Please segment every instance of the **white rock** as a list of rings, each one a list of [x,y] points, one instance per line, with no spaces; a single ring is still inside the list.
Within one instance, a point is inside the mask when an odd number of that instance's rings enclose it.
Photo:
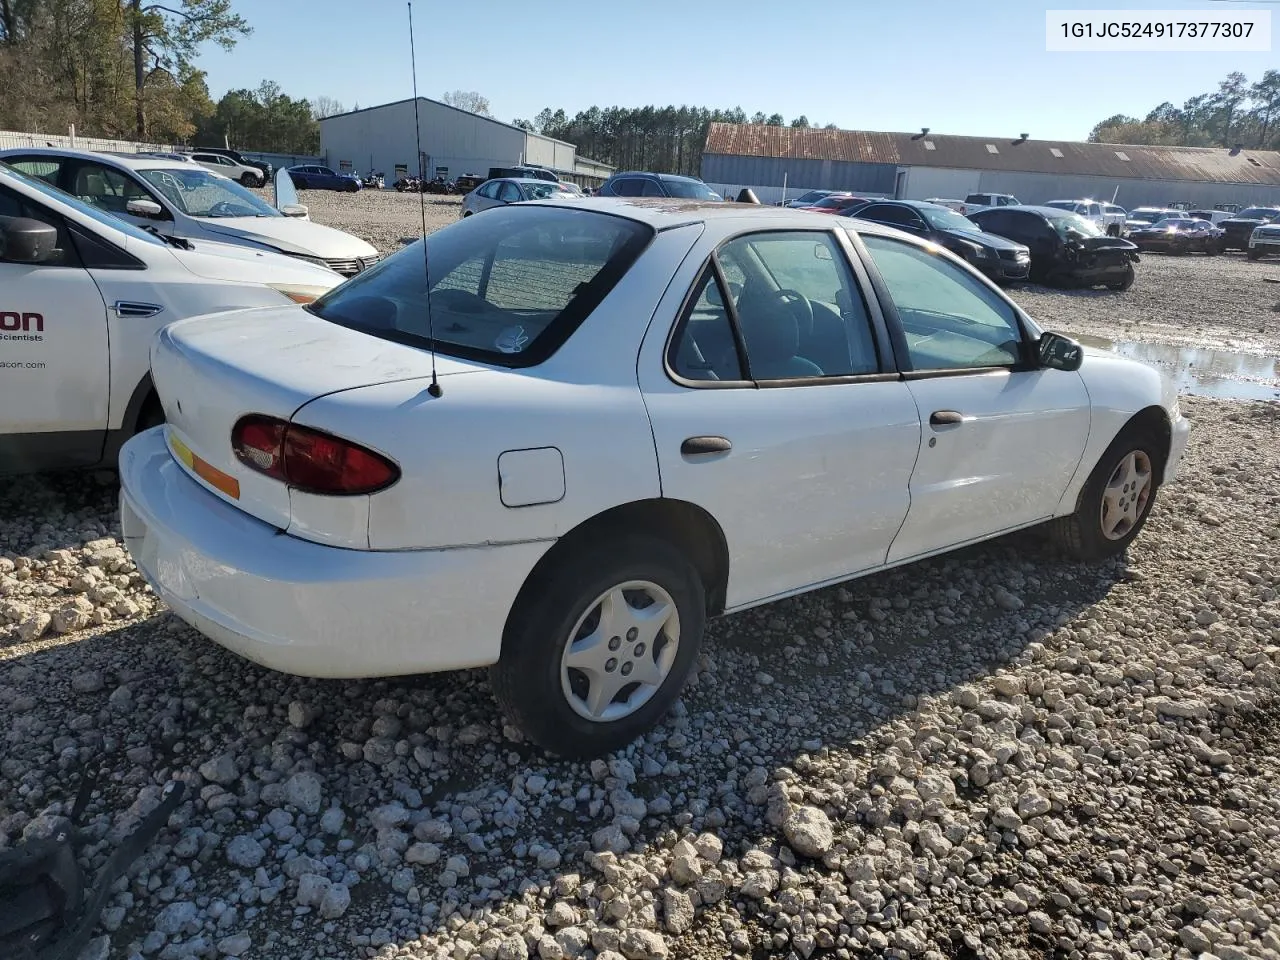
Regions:
[[[802,855],[815,858],[820,857],[830,850],[834,842],[832,825],[826,813],[820,809],[810,806],[802,806],[795,809],[786,819],[783,824],[783,830],[788,843],[794,851]]]

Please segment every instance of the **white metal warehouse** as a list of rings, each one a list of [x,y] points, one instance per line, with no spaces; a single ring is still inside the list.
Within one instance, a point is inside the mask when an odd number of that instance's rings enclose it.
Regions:
[[[564,179],[584,185],[597,185],[613,172],[613,167],[577,156],[576,146],[426,98],[418,98],[419,121],[421,126],[421,157],[416,157],[414,102],[413,98],[326,117],[320,121],[321,152],[332,169],[362,173],[372,170],[385,173],[389,184],[406,173],[453,178],[465,174],[487,175],[489,168],[527,163],[548,167]]]
[[[712,123],[708,134],[701,165],[701,178],[730,195],[747,185],[765,202],[778,200],[785,180],[789,197],[808,189],[836,189],[902,199],[963,198],[969,193],[988,192],[1015,194],[1023,203],[1040,203],[1054,199],[1111,199],[1127,208],[1183,201],[1199,206],[1228,203],[1280,205],[1280,153],[1239,148],[1122,145],[1090,142],[1038,140],[1018,137],[968,137],[921,132],[913,134]]]

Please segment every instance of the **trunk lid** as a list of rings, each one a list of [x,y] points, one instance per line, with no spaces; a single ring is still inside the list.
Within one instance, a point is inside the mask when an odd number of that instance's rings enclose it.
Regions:
[[[384,340],[317,318],[299,307],[287,306],[243,310],[175,322],[162,329],[152,349],[151,372],[171,434],[196,457],[237,481],[240,495],[234,497],[210,482],[178,455],[188,473],[217,495],[263,521],[285,530],[291,524],[290,490],[284,483],[249,469],[235,457],[231,444],[232,427],[244,414],[256,413],[289,420],[299,408],[317,397],[369,385],[422,378],[424,389],[432,371],[430,352]],[[479,365],[446,357],[436,358],[439,377],[488,369]]]

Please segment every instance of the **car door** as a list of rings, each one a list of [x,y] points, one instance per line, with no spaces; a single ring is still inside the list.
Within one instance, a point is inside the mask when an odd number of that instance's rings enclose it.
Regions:
[[[910,511],[888,554],[889,562],[904,561],[1051,518],[1080,461],[1090,428],[1089,397],[1079,373],[1040,368],[1015,306],[987,282],[942,253],[897,238],[863,236],[869,268],[878,273],[887,295],[884,309],[922,426],[920,452],[910,479]]]
[[[651,420],[664,497],[696,504],[713,516],[723,532],[729,557],[727,608],[738,608],[880,566],[908,508],[907,484],[919,444],[920,423],[908,389],[893,371],[877,306],[862,295],[867,286],[861,264],[850,264],[844,229],[734,232],[732,221],[710,224],[668,287],[642,346],[638,377]],[[834,335],[814,337],[804,335],[818,321]]]
[[[82,265],[64,220],[52,210],[6,186],[0,184],[0,219],[29,218],[54,226],[59,233],[54,257],[39,263],[20,263],[0,256],[0,473],[95,464],[100,457],[108,419],[109,383],[107,308],[93,279]]]

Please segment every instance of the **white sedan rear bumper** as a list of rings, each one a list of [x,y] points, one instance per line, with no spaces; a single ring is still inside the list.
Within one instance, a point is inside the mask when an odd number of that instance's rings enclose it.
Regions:
[[[360,551],[323,545],[295,538],[231,506],[203,488],[180,468],[166,447],[163,426],[140,433],[125,444],[119,457],[121,525],[127,549],[152,588],[185,621],[213,641],[263,666],[301,676],[347,678],[405,675],[481,666],[497,661],[506,617],[522,584],[551,541],[416,551]]]

